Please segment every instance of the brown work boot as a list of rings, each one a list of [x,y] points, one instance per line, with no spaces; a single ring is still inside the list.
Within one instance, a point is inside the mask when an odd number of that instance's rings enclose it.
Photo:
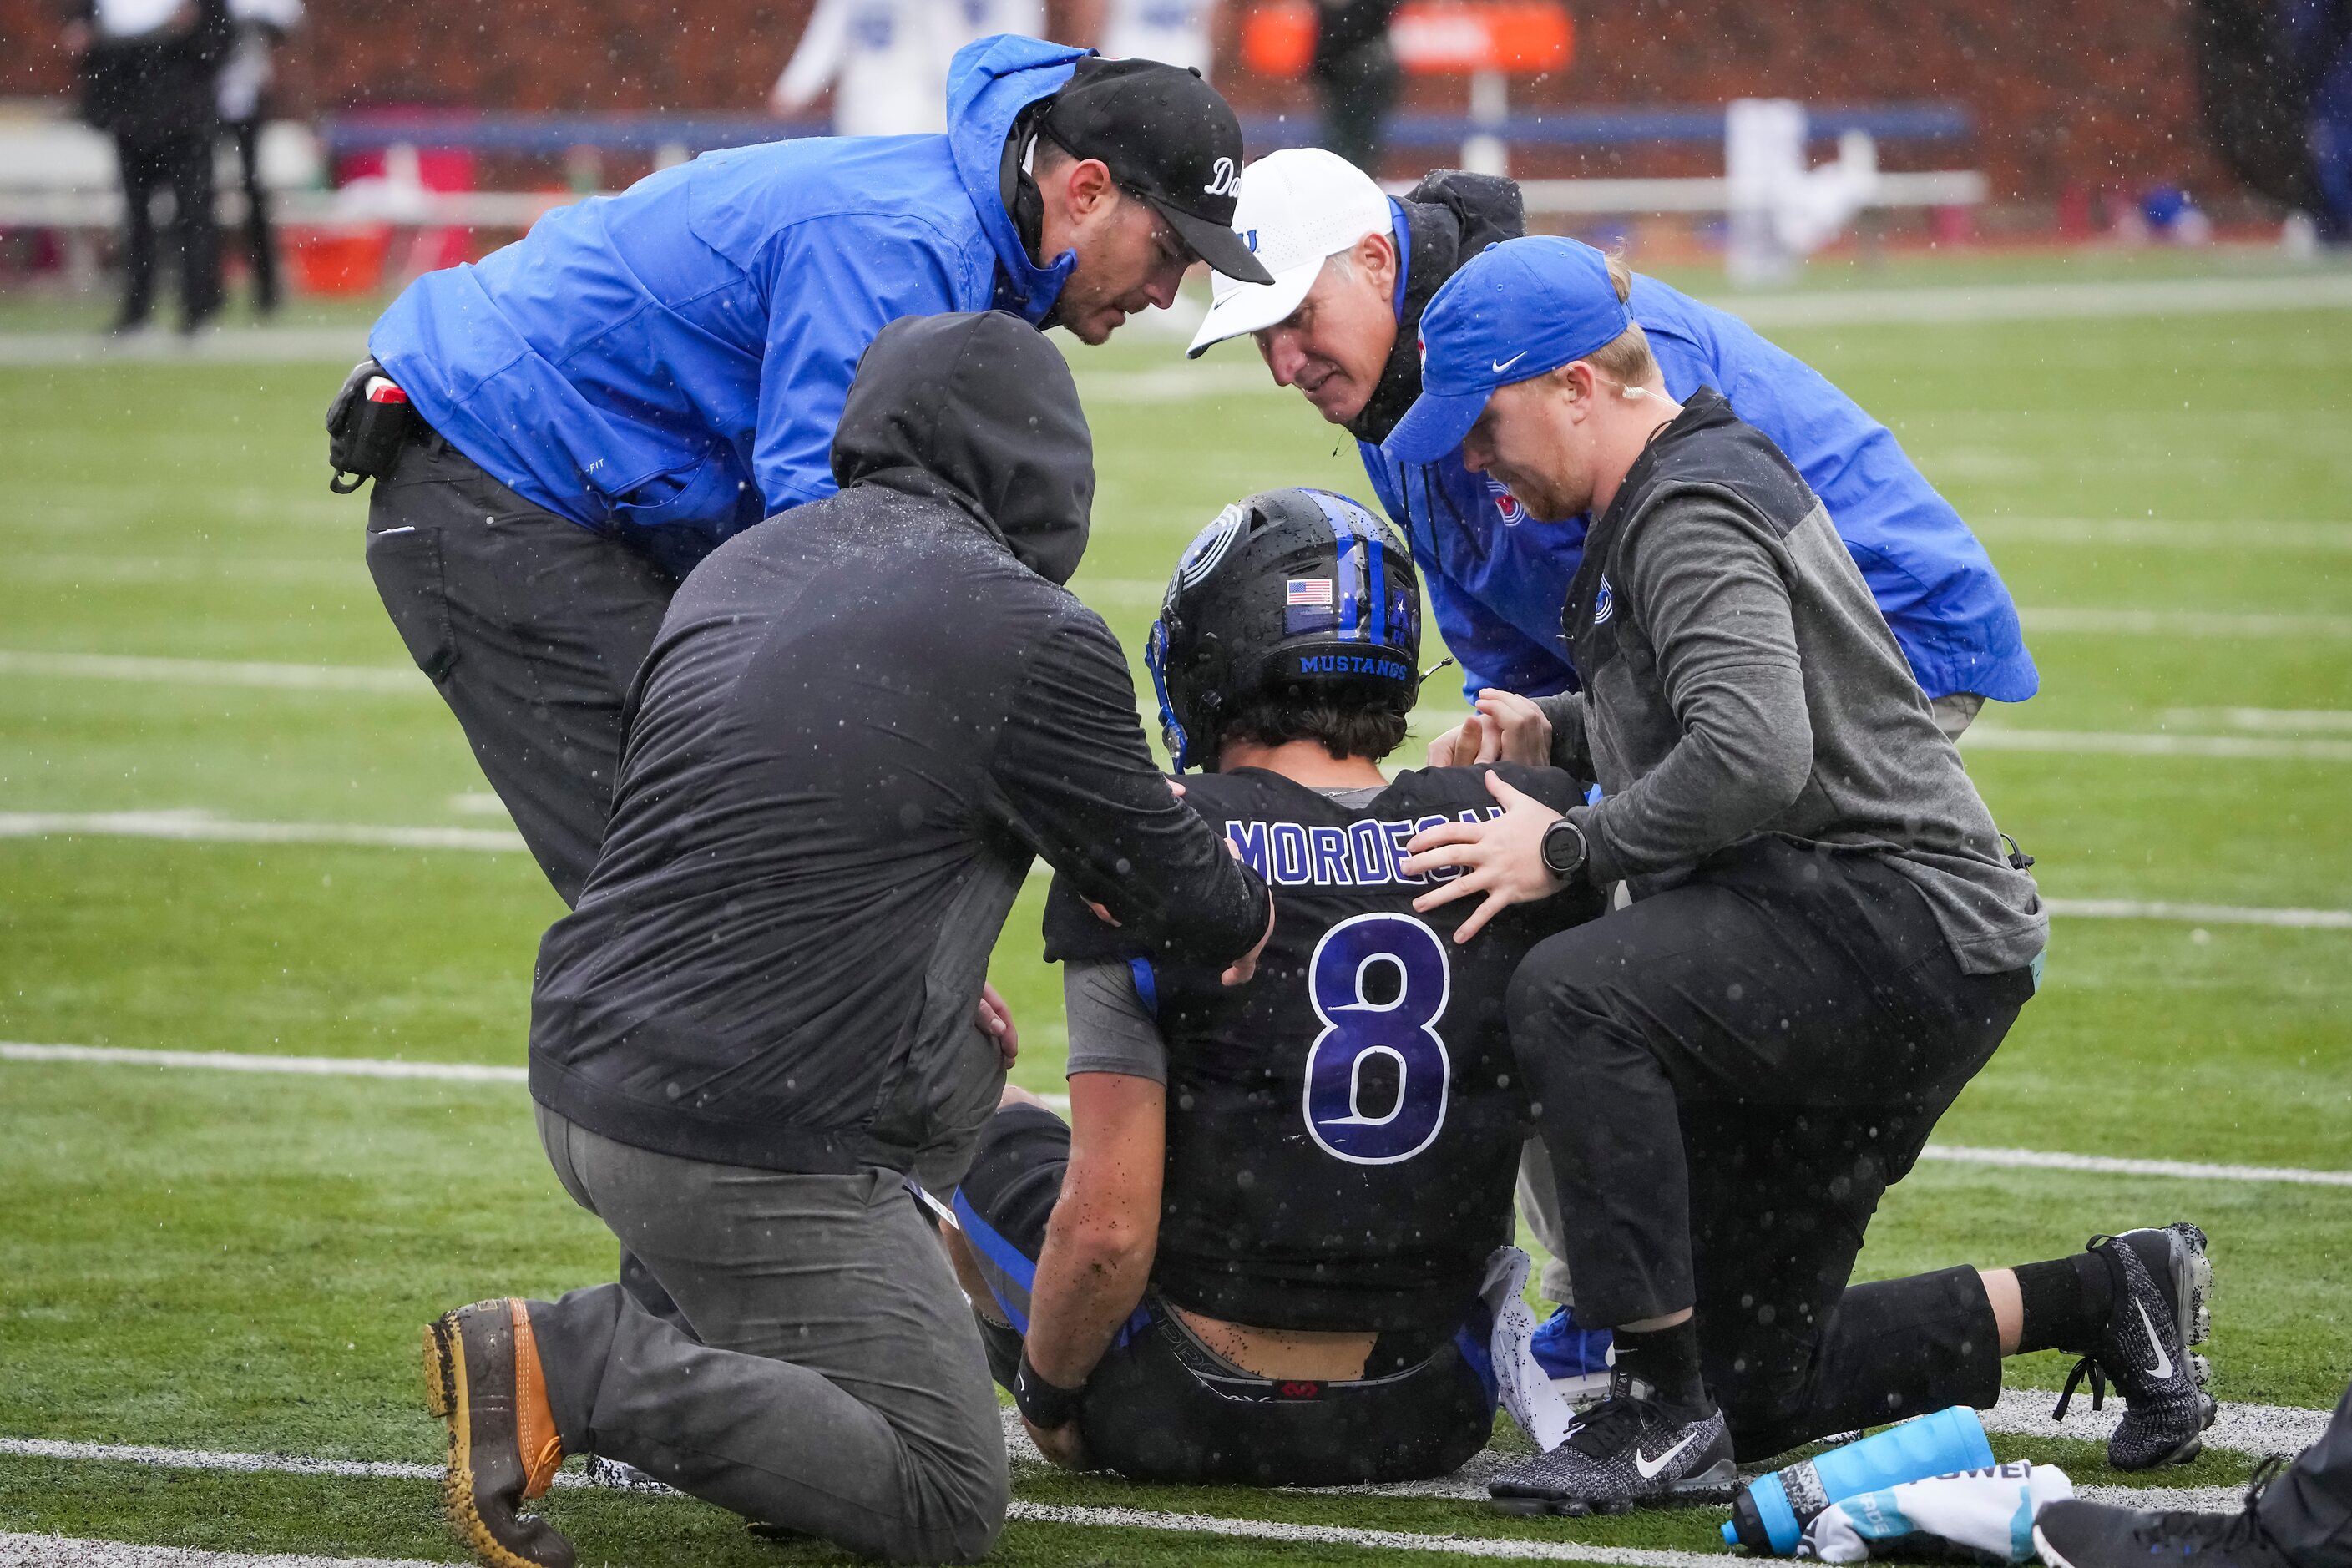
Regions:
[[[444,1510],[460,1542],[488,1568],[574,1568],[574,1552],[567,1540],[541,1518],[520,1512],[521,1503],[545,1494],[562,1461],[562,1454],[525,1303],[512,1298],[480,1302],[444,1315],[423,1331],[424,1368],[429,1410],[448,1423],[450,1434],[443,1495]]]

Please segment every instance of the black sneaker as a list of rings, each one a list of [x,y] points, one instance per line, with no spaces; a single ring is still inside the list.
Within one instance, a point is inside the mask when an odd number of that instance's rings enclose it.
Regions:
[[[2109,1463],[2119,1470],[2135,1471],[2190,1461],[2202,1451],[2202,1431],[2215,1420],[2216,1402],[2203,1391],[2210,1376],[2209,1363],[2189,1350],[2205,1340],[2210,1327],[2208,1299],[2212,1280],[2205,1235],[2194,1224],[2179,1224],[2094,1237],[2087,1247],[2106,1260],[2114,1280],[2113,1306],[2100,1345],[2073,1369],[2053,1413],[2063,1419],[2077,1384],[2089,1378],[2094,1410],[2101,1408],[2109,1382],[2125,1396],[2126,1410],[2109,1442]]]
[[[2292,1568],[2291,1559],[2263,1526],[2256,1505],[2263,1488],[2286,1462],[2273,1458],[2259,1469],[2239,1514],[2145,1511],[2070,1499],[2050,1502],[2037,1513],[2032,1539],[2043,1563],[2050,1568],[2144,1568],[2156,1559],[2178,1568]]]
[[[1510,1466],[1489,1482],[1495,1506],[1507,1512],[1578,1516],[1622,1513],[1635,1507],[1670,1507],[1728,1501],[1738,1479],[1731,1443],[1719,1408],[1696,1420],[1621,1386],[1576,1422],[1560,1446]]]

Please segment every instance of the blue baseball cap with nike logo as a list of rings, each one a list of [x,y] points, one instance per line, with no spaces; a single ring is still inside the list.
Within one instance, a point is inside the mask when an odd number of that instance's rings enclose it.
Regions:
[[[1457,448],[1480,416],[1491,394],[1501,386],[1534,378],[1598,351],[1633,325],[1630,308],[1617,297],[1602,251],[1563,237],[1538,236],[1493,244],[1458,270],[1432,299],[1420,321],[1423,391],[1381,447],[1388,457],[1406,464],[1433,462]]]

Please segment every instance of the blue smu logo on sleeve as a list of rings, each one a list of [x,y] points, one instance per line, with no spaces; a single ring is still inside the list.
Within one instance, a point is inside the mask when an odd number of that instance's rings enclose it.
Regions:
[[[1459,875],[1454,868],[1423,875],[1403,875],[1398,868],[1413,836],[1454,819],[1442,813],[1413,819],[1364,820],[1344,826],[1247,820],[1228,822],[1224,833],[1242,861],[1274,886],[1376,886],[1390,883],[1421,885]],[[1475,824],[1504,815],[1501,806],[1463,810],[1458,819]]]

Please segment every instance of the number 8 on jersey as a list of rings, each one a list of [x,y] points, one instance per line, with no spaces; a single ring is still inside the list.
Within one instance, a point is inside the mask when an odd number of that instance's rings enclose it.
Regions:
[[[1443,1127],[1451,1086],[1449,1056],[1435,1026],[1444,1015],[1450,993],[1450,965],[1442,939],[1417,918],[1391,911],[1350,916],[1329,928],[1315,948],[1307,974],[1310,1002],[1325,1026],[1308,1051],[1303,1110],[1309,1133],[1324,1151],[1352,1164],[1387,1164],[1410,1159],[1429,1146]],[[1391,1061],[1398,1079],[1392,1104],[1364,1107],[1364,1068],[1377,1058]],[[1381,970],[1392,977],[1392,999],[1375,1002],[1372,978]]]

